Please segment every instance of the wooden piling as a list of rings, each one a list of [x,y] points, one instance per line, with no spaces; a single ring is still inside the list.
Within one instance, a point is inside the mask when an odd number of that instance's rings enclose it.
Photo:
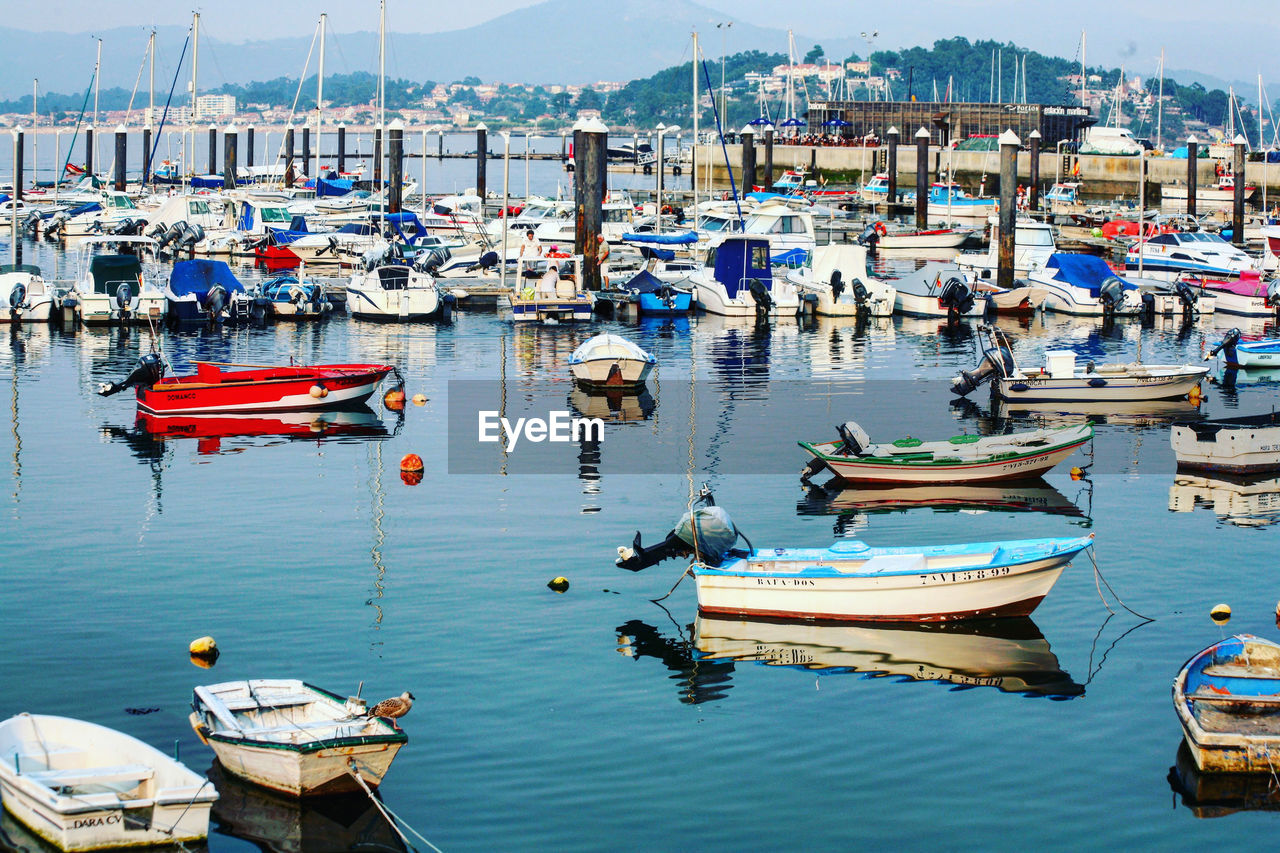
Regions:
[[[1010,289],[1014,283],[1014,270],[1016,218],[1017,155],[1020,145],[1020,139],[1011,129],[1007,129],[999,138],[1000,173],[998,266],[996,283],[999,288]]]
[[[25,148],[25,134],[21,127],[15,127],[14,132],[15,147],[14,154],[14,173],[12,197],[16,201],[21,201],[23,197]],[[18,234],[15,230],[13,237],[15,241],[19,240]]]
[[[482,122],[476,125],[477,176],[476,181],[476,193],[482,200],[481,205],[486,197],[487,155],[487,126]]]
[[[403,123],[397,118],[389,126],[388,131],[389,176],[388,209],[390,213],[400,213],[402,209],[403,177],[403,157],[404,153],[403,142]]]
[[[293,186],[293,172],[295,151],[294,150],[294,129],[291,125],[286,127],[285,134],[285,162],[284,185],[290,188]]]
[[[1187,176],[1187,195],[1186,210],[1187,214],[1194,217],[1196,213],[1196,199],[1198,172],[1198,140],[1192,134],[1187,140],[1188,171]]]
[[[926,230],[928,226],[929,182],[929,152],[930,134],[927,128],[921,126],[915,134],[916,144],[916,229],[921,230]]]
[[[232,189],[236,187],[237,175],[238,143],[238,130],[234,124],[230,124],[224,129],[223,164],[223,189]]]
[[[374,191],[377,192],[381,191],[383,184],[383,148],[382,129],[377,126],[374,131],[373,162],[373,175]]]
[[[337,131],[337,171],[340,177],[345,170],[346,148],[346,128],[345,124],[339,124]]]
[[[152,166],[152,131],[150,127],[145,127],[142,133],[143,161],[143,167],[141,185],[144,187],[150,182]]]
[[[302,133],[302,173],[307,176],[311,176],[312,172],[310,167],[311,151],[310,126],[304,126]]]
[[[1237,135],[1233,141],[1233,196],[1232,243],[1238,247],[1244,247],[1244,211],[1246,182],[1245,177],[1245,150],[1248,142],[1243,135]]]
[[[740,190],[740,195],[745,195],[753,191],[756,180],[756,155],[754,141],[754,128],[749,125],[744,127],[740,134],[742,150],[741,158],[742,168]]]
[[[772,188],[774,181],[774,171],[773,148],[774,144],[775,130],[772,124],[766,126],[765,131],[765,135],[764,152],[765,156],[764,175],[764,184],[768,190]]]
[[[245,160],[247,168],[252,170],[255,164],[255,127],[251,125],[247,127],[246,138],[246,151]]]
[[[580,119],[575,125],[574,170],[575,192],[575,252],[581,254],[583,286],[590,290],[600,290],[602,284],[597,252],[598,238],[602,233],[602,208],[607,168],[607,140],[608,128],[598,119]]]
[[[90,176],[94,176],[93,147],[93,143],[94,127],[91,125],[86,128],[85,145],[85,173]]]
[[[211,175],[217,174],[217,130],[215,125],[211,123],[208,129],[208,166],[207,173]]]
[[[119,124],[115,131],[114,162],[114,190],[121,192],[126,191],[127,187],[126,169],[127,161],[127,131],[123,124]]]
[[[891,127],[886,134],[887,154],[887,175],[886,214],[889,210],[889,207],[897,202],[897,150],[900,139],[900,131],[895,127]]]
[[[1030,170],[1028,196],[1028,209],[1032,211],[1038,211],[1040,194],[1039,185],[1040,148],[1042,136],[1038,130],[1034,130],[1029,134],[1030,156]]]

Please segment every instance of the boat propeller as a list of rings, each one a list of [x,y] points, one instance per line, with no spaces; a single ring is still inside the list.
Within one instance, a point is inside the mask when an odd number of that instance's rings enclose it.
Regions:
[[[99,383],[98,393],[102,396],[109,396],[131,387],[149,387],[157,382],[164,376],[164,364],[159,354],[154,352],[143,356],[139,359],[133,371],[123,381],[116,383]]]

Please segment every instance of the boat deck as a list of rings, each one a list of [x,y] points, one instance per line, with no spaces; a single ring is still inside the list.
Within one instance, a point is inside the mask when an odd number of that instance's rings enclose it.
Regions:
[[[1232,734],[1247,737],[1280,737],[1280,697],[1236,697],[1192,696],[1195,719],[1204,731],[1217,734]]]

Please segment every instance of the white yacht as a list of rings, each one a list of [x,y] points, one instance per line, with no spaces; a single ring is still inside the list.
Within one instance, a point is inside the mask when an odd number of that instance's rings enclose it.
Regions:
[[[775,276],[771,263],[771,246],[768,240],[760,236],[728,235],[708,251],[703,267],[687,280],[695,289],[697,304],[709,313],[727,316],[795,316],[800,310],[800,297],[795,285],[786,279]]]

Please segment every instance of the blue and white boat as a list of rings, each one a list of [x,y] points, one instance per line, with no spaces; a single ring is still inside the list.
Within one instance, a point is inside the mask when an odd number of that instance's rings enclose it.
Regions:
[[[691,290],[659,279],[647,270],[642,270],[622,286],[622,290],[630,292],[632,304],[640,315],[663,316],[688,314],[693,307],[693,294]]]
[[[1236,773],[1275,773],[1280,754],[1280,644],[1248,634],[1240,634],[1220,641],[1199,652],[1184,664],[1172,685],[1174,706],[1195,764],[1203,772]]]
[[[1215,234],[1198,231],[1159,234],[1131,245],[1126,255],[1126,270],[1142,269],[1143,275],[1171,279],[1189,273],[1215,278],[1234,278],[1245,272],[1260,272],[1258,262],[1242,251]]]
[[[637,571],[670,556],[692,553],[700,612],[743,616],[868,621],[936,622],[976,618],[1026,616],[1034,610],[1075,555],[1092,546],[1093,537],[1052,538],[922,546],[873,547],[856,540],[842,540],[823,548],[735,548],[740,534],[727,514],[704,489],[700,505],[685,514],[664,542],[645,550],[638,532],[630,548],[618,548],[618,566]]]
[[[1143,309],[1142,295],[1137,287],[1121,278],[1099,256],[1065,253],[1053,253],[1042,268],[1030,272],[1029,277],[1043,292],[1043,306],[1045,310],[1063,314],[1089,316],[1118,316],[1140,314]]]
[[[785,279],[785,272],[776,275],[771,263],[771,249],[769,240],[760,236],[730,235],[708,250],[703,268],[690,276],[689,282],[693,284],[698,305],[709,313],[725,316],[796,316],[800,307],[799,295],[794,285]]]
[[[167,304],[167,315],[170,322],[176,324],[201,322],[218,323],[226,321],[237,322],[265,318],[267,301],[259,295],[251,295],[223,261],[208,259],[194,259],[175,262],[164,294]]]
[[[284,274],[264,281],[261,286],[262,296],[270,301],[273,313],[277,318],[296,320],[306,320],[323,319],[332,309],[332,304],[324,292],[323,286],[318,282],[306,279],[300,279],[296,274]]]
[[[1263,338],[1252,340],[1242,340],[1241,329],[1233,328],[1227,332],[1223,340],[1206,355],[1206,361],[1222,352],[1225,364],[1229,367],[1280,367],[1280,338]]]
[[[943,219],[983,222],[997,213],[997,199],[986,197],[973,197],[966,192],[956,183],[935,183],[930,187],[928,206],[928,214],[931,220],[936,221]]]

